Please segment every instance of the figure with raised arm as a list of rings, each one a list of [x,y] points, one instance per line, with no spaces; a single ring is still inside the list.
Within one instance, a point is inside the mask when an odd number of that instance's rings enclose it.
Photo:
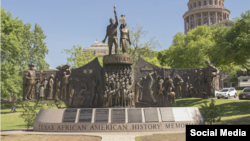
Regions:
[[[112,18],[110,18],[110,25],[108,25],[106,31],[106,35],[103,41],[104,42],[105,42],[107,37],[108,37],[109,54],[110,55],[111,55],[113,42],[115,45],[115,52],[117,55],[118,47],[117,32],[118,21],[115,8],[117,7],[115,6],[114,5],[114,9],[115,19],[116,21],[114,25],[114,19]]]

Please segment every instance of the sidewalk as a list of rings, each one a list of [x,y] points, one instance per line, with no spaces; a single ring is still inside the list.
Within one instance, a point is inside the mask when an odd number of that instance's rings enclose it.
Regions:
[[[85,135],[94,136],[98,136],[102,138],[102,141],[134,141],[134,138],[137,136],[149,135],[158,134],[177,133],[185,133],[185,130],[181,131],[173,131],[149,132],[86,132],[82,133],[76,132],[33,132],[32,130],[30,131],[20,130],[20,129],[18,130],[9,130],[1,131],[1,135],[7,135],[20,134],[24,134],[35,135],[33,134],[40,135]]]

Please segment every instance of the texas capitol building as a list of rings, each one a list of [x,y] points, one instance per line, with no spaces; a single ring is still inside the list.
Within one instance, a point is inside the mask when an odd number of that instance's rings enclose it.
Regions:
[[[190,29],[194,29],[197,26],[206,24],[206,25],[210,26],[216,24],[223,24],[226,26],[231,26],[233,23],[229,20],[230,10],[225,7],[224,6],[224,1],[226,0],[189,0],[189,1],[187,4],[188,7],[188,11],[183,15],[184,21],[184,33],[186,34]]]

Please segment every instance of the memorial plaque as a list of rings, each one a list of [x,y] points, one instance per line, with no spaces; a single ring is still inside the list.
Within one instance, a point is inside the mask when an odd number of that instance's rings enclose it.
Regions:
[[[186,108],[172,108],[175,120],[176,121],[191,121],[191,120],[187,112]]]
[[[172,108],[160,108],[160,110],[162,121],[168,122],[175,121],[173,113]]]
[[[112,109],[111,114],[111,122],[114,123],[125,123],[125,109]]]
[[[128,109],[128,122],[130,123],[134,123],[137,122],[135,123],[142,122],[142,114],[141,109]]]
[[[79,115],[79,121],[77,122],[89,122],[90,124],[92,117],[92,109],[81,109]]]
[[[95,116],[95,122],[107,122],[108,124],[109,113],[109,109],[96,109]]]
[[[75,122],[77,111],[77,109],[65,109],[63,116],[63,122]]]
[[[159,122],[158,113],[156,108],[150,108],[148,109],[144,109],[145,121],[146,122]]]
[[[195,121],[199,121],[203,120],[203,119],[200,112],[199,111],[197,107],[189,107],[191,108],[186,108],[188,114],[191,120]]]

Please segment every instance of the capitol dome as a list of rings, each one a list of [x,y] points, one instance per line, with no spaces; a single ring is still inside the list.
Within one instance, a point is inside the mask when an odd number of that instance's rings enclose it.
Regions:
[[[108,44],[102,42],[98,42],[97,38],[93,45],[89,46],[91,47],[86,47],[83,49],[83,53],[87,56],[88,56],[88,51],[93,51],[94,54],[92,55],[98,55],[98,57],[101,57],[105,55],[108,55],[109,51],[109,49]],[[114,54],[114,46],[113,44],[112,50],[112,54]]]
[[[184,13],[183,17],[184,19],[184,33],[186,34],[189,30],[193,29],[197,26],[206,24],[206,25],[210,26],[216,24],[223,24],[227,26],[231,26],[233,23],[229,20],[230,10],[225,7],[224,6],[224,1],[226,0],[189,0],[189,2],[187,3],[188,9],[188,11]]]

